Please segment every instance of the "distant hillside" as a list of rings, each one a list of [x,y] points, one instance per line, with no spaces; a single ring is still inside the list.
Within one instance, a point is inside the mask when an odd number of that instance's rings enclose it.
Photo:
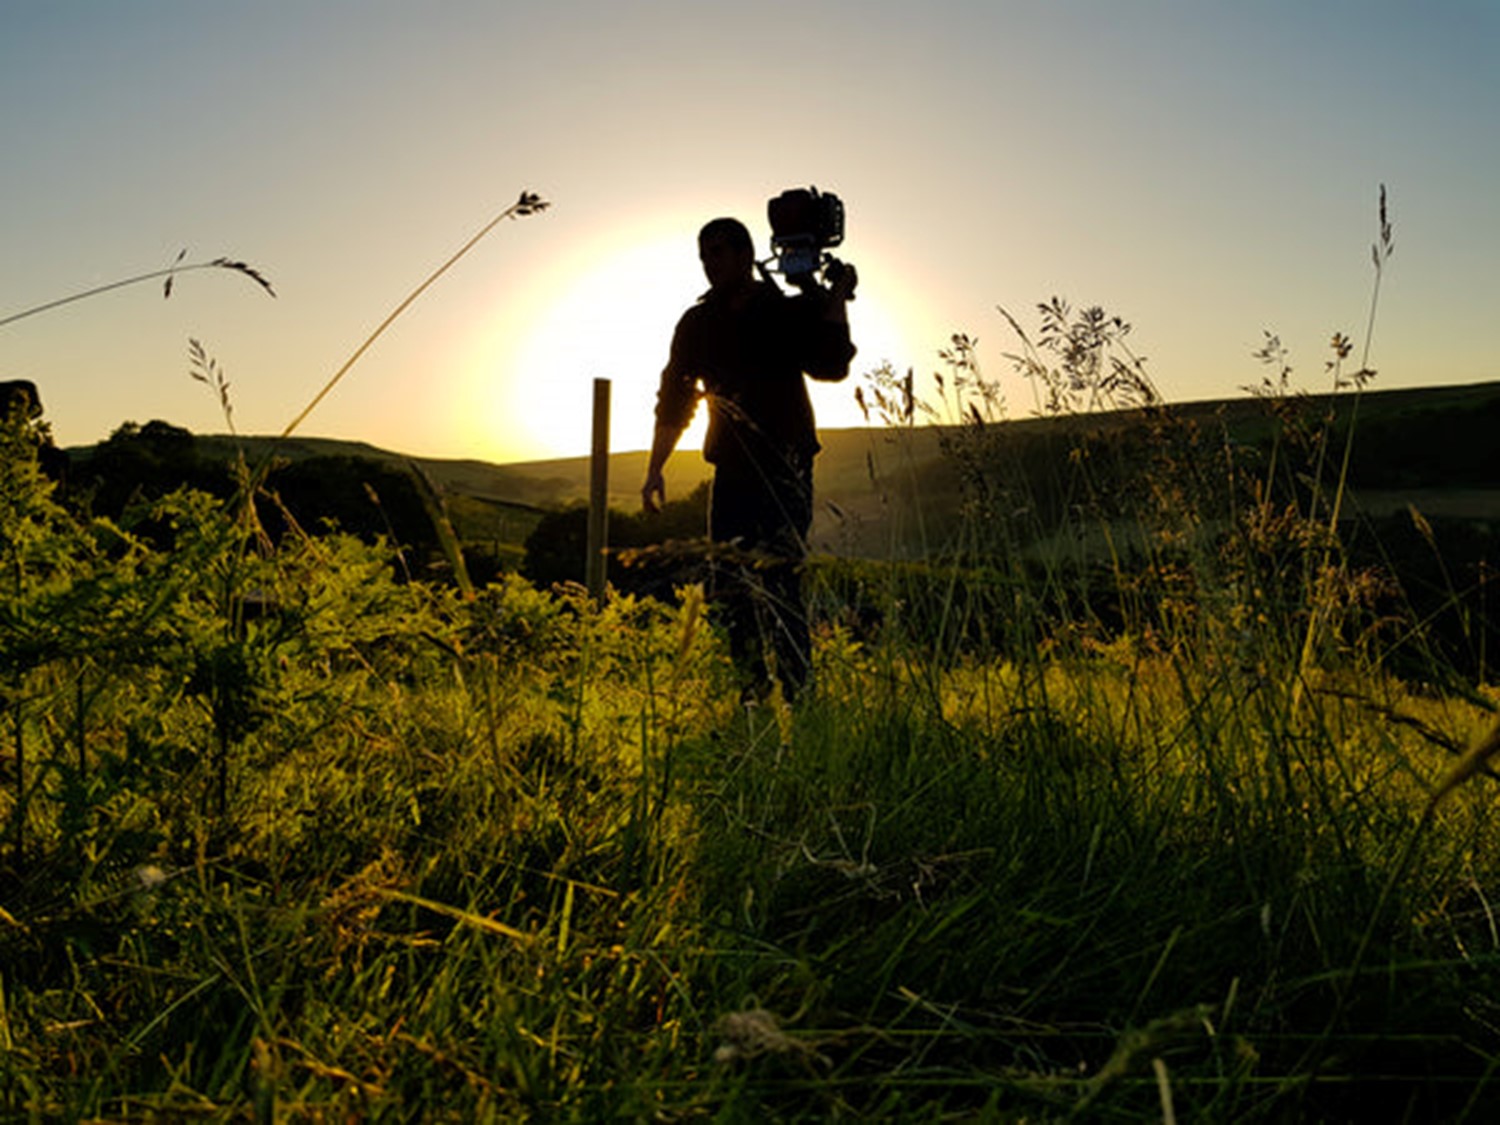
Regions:
[[[1301,396],[1294,403],[1309,421],[1333,414],[1333,449],[1339,454],[1357,401],[1347,514],[1381,517],[1415,506],[1429,517],[1500,522],[1500,381],[1471,385],[1365,392],[1357,399],[1351,394]],[[930,426],[903,431],[857,429],[825,431],[818,469],[819,512],[814,535],[823,548],[849,553],[900,556],[918,555],[942,545],[952,532],[962,489],[959,475],[941,447],[943,431]],[[990,448],[1040,477],[1049,466],[1059,472],[1080,434],[1125,433],[1143,422],[1141,411],[1127,411],[1055,418],[1033,418],[1004,423],[992,436]],[[1278,425],[1272,402],[1249,397],[1173,405],[1172,413],[1222,442],[1267,448]],[[1030,491],[1044,491],[1039,479],[1030,479]]]
[[[232,437],[225,435],[203,435],[197,439],[203,456],[231,458],[239,447],[253,461],[274,447],[276,457],[293,461],[318,456],[352,456],[390,463],[416,462],[442,491],[487,502],[539,509],[551,509],[587,500],[589,489],[589,457],[498,464],[479,460],[412,457],[359,442],[320,438],[294,438],[281,441],[267,437]],[[645,451],[614,454],[610,460],[610,505],[621,508],[637,508],[647,457]],[[670,460],[669,481],[673,495],[684,495],[710,474],[710,469],[696,450],[678,450]]]
[[[1415,499],[1425,514],[1500,521],[1500,381],[1473,385],[1366,392],[1360,397],[1351,472],[1357,505],[1368,513],[1401,510]],[[940,448],[942,432],[930,426],[897,431],[864,428],[824,430],[817,468],[818,505],[813,536],[818,550],[883,556],[917,554],[941,544],[950,532],[960,496],[959,479]],[[515,512],[520,519],[495,519],[485,536],[512,537],[530,524],[523,515],[587,500],[588,457],[501,464],[472,460],[412,458],[453,503],[465,511]],[[1033,418],[1004,423],[996,433],[1002,449],[1012,442],[1027,448],[1029,459],[1065,459],[1074,434],[1125,431],[1142,420],[1138,411],[1055,418]],[[1241,444],[1260,444],[1272,434],[1275,420],[1266,401],[1245,397],[1177,405],[1174,412]],[[276,456],[293,461],[316,456],[360,457],[387,463],[404,461],[402,455],[363,443],[317,438],[296,438],[276,443]],[[619,510],[637,511],[647,454],[635,450],[610,457],[610,503]],[[669,495],[684,497],[712,471],[696,450],[680,449],[668,465]],[[197,439],[205,457],[230,457],[238,442],[253,460],[272,446],[273,438],[211,435]],[[1341,427],[1357,400],[1346,394],[1303,397],[1303,407],[1317,415],[1332,409]],[[87,458],[90,446],[69,452]]]

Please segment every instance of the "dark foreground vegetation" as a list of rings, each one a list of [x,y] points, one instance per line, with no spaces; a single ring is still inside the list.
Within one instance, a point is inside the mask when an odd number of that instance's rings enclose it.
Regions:
[[[416,576],[388,543],[269,519],[235,488],[143,494],[108,517],[65,507],[35,463],[36,424],[12,417],[0,453],[5,852],[0,940],[0,1098],[9,1117],[92,1119],[320,1117],[778,1119],[842,1116],[1016,1120],[1488,1120],[1497,1108],[1500,994],[1489,696],[1428,646],[1420,621],[1394,614],[1396,577],[1354,564],[1327,523],[1332,496],[1267,462],[1205,461],[1200,433],[1149,402],[1140,492],[1095,497],[1021,534],[1015,486],[980,422],[951,436],[973,518],[968,549],[935,564],[827,563],[814,570],[819,692],[796,712],[740,712],[720,643],[696,585],[665,601],[620,595],[599,607],[574,587]],[[1066,526],[1086,545],[1130,515],[1134,539],[1109,550],[1039,551]],[[1395,656],[1423,670],[1419,690],[1391,671]]]

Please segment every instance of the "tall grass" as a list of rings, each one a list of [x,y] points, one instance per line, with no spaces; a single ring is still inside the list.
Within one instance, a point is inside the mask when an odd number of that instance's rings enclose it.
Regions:
[[[924,562],[818,566],[817,691],[794,710],[740,710],[722,640],[696,587],[669,604],[505,580],[468,592],[399,577],[393,547],[300,532],[246,543],[241,506],[182,491],[109,524],[66,509],[34,468],[35,423],[13,416],[0,434],[0,670],[5,702],[0,940],[0,1105],[13,1118],[800,1119],[834,1117],[1019,1120],[1488,1120],[1496,1105],[1496,864],[1486,695],[1413,691],[1383,660],[1400,638],[1371,613],[1370,575],[1322,566],[1340,531],[1302,490],[1318,446],[1288,430],[1268,461],[1181,421],[1154,396],[1115,319],[1051,301],[1016,353],[1060,414],[1079,415],[1047,486],[1027,495],[1034,455],[1009,441],[999,402],[963,337],[950,349],[943,393],[966,424],[948,435],[969,519]],[[869,396],[914,423],[923,411],[909,382],[888,373]],[[1100,429],[1085,413],[1121,394],[1142,414],[1133,429]]]

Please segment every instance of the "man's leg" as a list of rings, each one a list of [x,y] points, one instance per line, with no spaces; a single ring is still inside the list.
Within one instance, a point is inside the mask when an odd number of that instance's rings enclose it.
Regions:
[[[785,699],[792,703],[803,690],[811,677],[811,644],[806,603],[803,596],[802,579],[812,515],[812,466],[810,460],[786,464],[783,472],[772,479],[764,538],[765,548],[776,559],[762,574],[771,644],[776,657],[777,673]]]
[[[775,509],[778,518],[774,550],[785,561],[775,564],[771,585],[771,604],[775,613],[775,632],[771,639],[775,649],[775,669],[787,702],[793,702],[802,691],[813,674],[813,642],[807,623],[807,603],[802,596],[802,565],[807,559],[807,533],[813,525],[813,463],[810,458],[788,465],[786,475],[778,481]]]
[[[798,561],[777,562],[765,571],[765,589],[769,610],[772,646],[775,654],[777,674],[784,698],[793,703],[806,686],[811,676],[811,640],[805,604],[802,593],[802,563]]]
[[[711,593],[727,633],[731,659],[740,677],[742,702],[761,701],[769,695],[772,685],[765,655],[765,631],[762,599],[758,596],[756,571],[742,560],[721,557],[713,559]],[[732,551],[754,549],[746,541],[754,538],[758,529],[755,481],[721,468],[715,472],[710,494],[709,527],[710,540]]]
[[[710,537],[717,543],[732,543],[761,557],[754,564],[722,563],[715,570],[726,581],[717,593],[730,637],[731,653],[752,691],[763,694],[770,687],[764,652],[768,643],[776,656],[777,672],[785,698],[792,701],[808,682],[811,670],[809,628],[802,594],[801,573],[811,521],[811,463],[781,464],[774,473],[757,467],[729,472],[721,467],[715,474],[710,512]]]

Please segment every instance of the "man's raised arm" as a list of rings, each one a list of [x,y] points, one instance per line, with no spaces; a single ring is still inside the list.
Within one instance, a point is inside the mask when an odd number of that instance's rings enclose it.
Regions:
[[[828,289],[821,291],[821,314],[811,326],[809,354],[804,359],[806,373],[814,379],[833,382],[840,381],[848,375],[850,364],[857,350],[850,339],[846,303],[852,299],[857,277],[854,267],[841,262]]]

